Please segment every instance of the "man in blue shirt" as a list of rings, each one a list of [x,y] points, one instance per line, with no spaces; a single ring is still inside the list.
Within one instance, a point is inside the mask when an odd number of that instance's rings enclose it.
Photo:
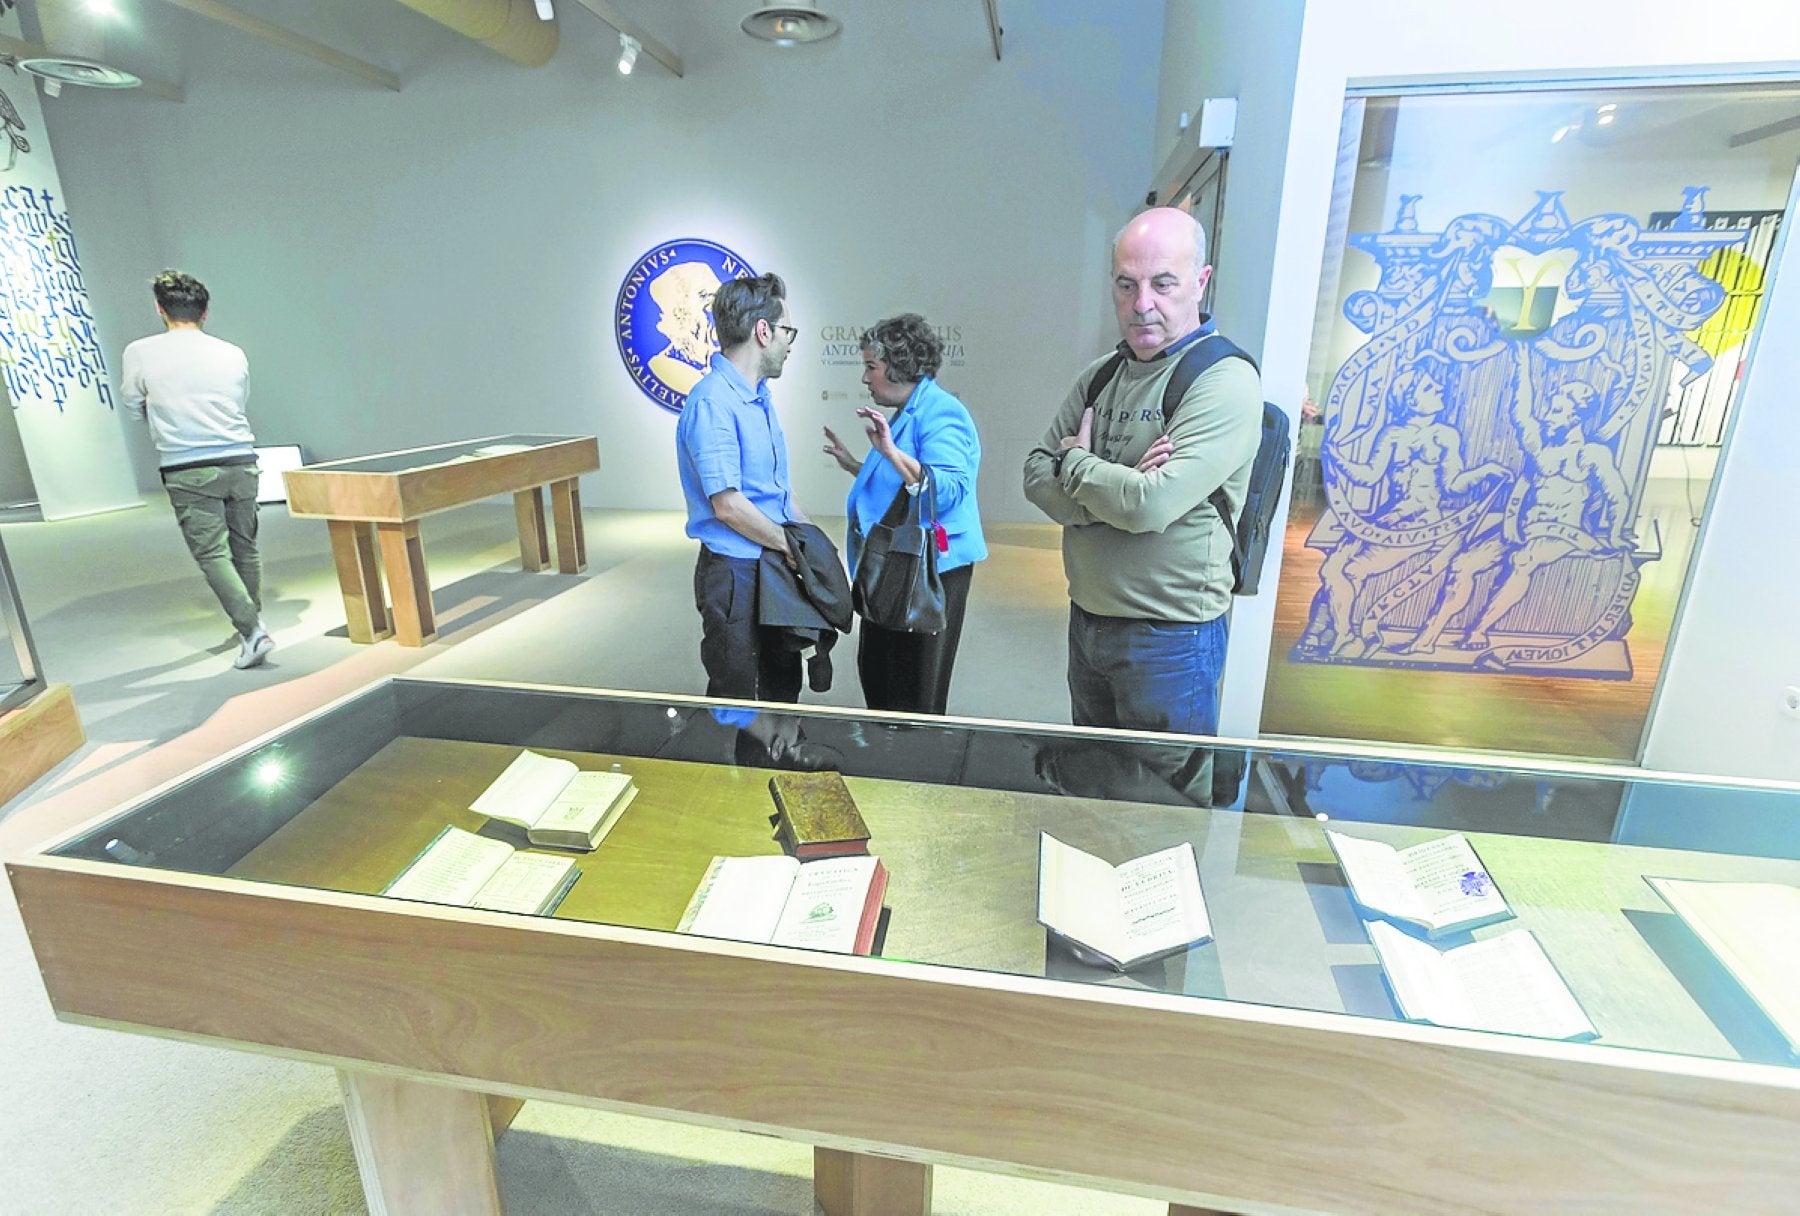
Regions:
[[[780,375],[798,331],[791,325],[783,281],[767,274],[720,285],[711,307],[721,351],[711,357],[708,372],[690,392],[676,426],[678,469],[688,512],[687,534],[702,543],[695,572],[695,600],[702,622],[701,660],[708,676],[707,696],[797,702],[801,686],[800,654],[779,644],[779,632],[757,624],[757,565],[764,549],[774,550],[794,566],[782,525],[806,519],[793,500],[785,441],[766,382]]]

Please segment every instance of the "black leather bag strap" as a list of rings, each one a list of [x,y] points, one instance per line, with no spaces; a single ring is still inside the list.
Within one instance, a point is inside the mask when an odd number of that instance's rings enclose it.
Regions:
[[[882,526],[892,529],[906,524],[913,513],[916,496],[907,493],[904,482],[895,493],[880,522]]]
[[[935,524],[937,520],[935,484],[928,468],[924,468],[922,487],[917,493],[909,493],[903,481],[881,520],[881,524],[889,528],[895,528],[909,524]],[[927,499],[925,510],[921,513],[921,499]]]

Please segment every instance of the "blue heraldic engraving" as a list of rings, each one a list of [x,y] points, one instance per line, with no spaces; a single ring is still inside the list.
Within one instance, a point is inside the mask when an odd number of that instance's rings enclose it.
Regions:
[[[1653,233],[1625,214],[1601,214],[1572,224],[1556,191],[1540,191],[1537,204],[1515,224],[1481,212],[1459,216],[1438,233],[1419,232],[1416,196],[1401,195],[1393,230],[1350,238],[1380,269],[1378,285],[1346,299],[1344,315],[1369,338],[1339,368],[1326,399],[1321,464],[1326,508],[1306,543],[1326,553],[1295,661],[1628,679],[1632,670],[1626,637],[1642,566],[1661,557],[1656,530],[1641,538],[1636,524],[1664,405],[1678,367],[1685,381],[1706,372],[1712,359],[1687,336],[1722,305],[1726,293],[1697,266],[1718,248],[1742,242],[1743,234],[1705,230],[1703,188],[1691,186],[1673,227]]]

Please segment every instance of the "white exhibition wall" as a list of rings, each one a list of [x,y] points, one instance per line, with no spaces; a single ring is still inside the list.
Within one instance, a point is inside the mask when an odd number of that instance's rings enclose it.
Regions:
[[[1720,0],[1701,13],[1675,0],[1571,5],[1531,0],[1496,8],[1411,0],[1311,0],[1292,67],[1267,59],[1243,75],[1239,103],[1247,109],[1278,110],[1291,101],[1292,122],[1278,179],[1279,225],[1272,238],[1244,224],[1230,234],[1234,254],[1255,265],[1269,288],[1262,352],[1266,392],[1291,409],[1306,370],[1346,87],[1456,80],[1565,80],[1677,74],[1800,75],[1800,25],[1779,0]],[[1800,552],[1793,528],[1792,470],[1800,464],[1800,434],[1793,397],[1800,332],[1800,258],[1792,241],[1776,275],[1758,357],[1743,396],[1652,720],[1644,760],[1652,768],[1771,777],[1800,778],[1800,721],[1781,713],[1782,689],[1800,680]],[[1237,605],[1222,724],[1228,733],[1253,732],[1258,718],[1270,637],[1273,596]],[[1214,23],[1188,21],[1185,5],[1171,5],[1167,38],[1194,38],[1200,58],[1279,44],[1292,15],[1265,11],[1279,6],[1221,6]],[[1268,196],[1267,170],[1252,173],[1247,159],[1234,162],[1229,191]],[[1165,77],[1162,92],[1189,96],[1193,88]],[[1164,62],[1183,62],[1183,51],[1173,47]]]
[[[1162,5],[1051,0],[1009,10],[1004,61],[995,63],[980,5],[964,0],[849,6],[837,39],[785,52],[738,31],[746,5],[733,0],[677,5],[621,0],[620,7],[678,50],[688,70],[679,80],[645,56],[629,80],[616,74],[617,38],[576,4],[561,6],[562,49],[546,68],[521,68],[393,3],[308,7],[248,0],[243,8],[395,69],[405,85],[398,95],[159,4],[136,6],[169,76],[184,78],[186,103],[65,93],[50,118],[109,350],[153,327],[145,281],[164,265],[190,269],[216,292],[212,330],[250,351],[253,424],[263,442],[299,442],[314,460],[514,430],[600,434],[603,469],[584,491],[592,507],[678,508],[672,421],[627,378],[611,331],[613,300],[630,265],[656,244],[682,236],[714,240],[787,279],[801,339],[776,390],[804,508],[839,514],[849,482],[817,445],[823,422],[861,438],[851,410],[864,400],[853,344],[826,361],[827,336],[909,309],[953,330],[960,362],[939,376],[976,414],[986,452],[979,490],[987,520],[1041,519],[1022,496],[1020,465],[1080,367],[1116,341],[1106,297],[1107,243],[1147,187]],[[147,448],[138,441],[140,481],[154,485]]]
[[[8,412],[0,442],[0,482],[10,497],[36,497],[45,519],[59,519],[136,506],[139,501],[119,422],[121,406],[108,366],[112,356],[97,338],[56,161],[44,132],[35,80],[14,67],[0,69],[0,88],[13,108],[0,149],[7,162],[0,170],[0,371],[5,372],[0,407]],[[19,12],[0,12],[0,34],[15,38],[21,31]]]

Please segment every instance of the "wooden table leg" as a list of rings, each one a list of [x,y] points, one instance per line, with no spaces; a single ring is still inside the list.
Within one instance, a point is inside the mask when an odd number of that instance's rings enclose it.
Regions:
[[[499,1216],[503,1211],[499,1194],[488,1097],[478,1093],[375,1074],[340,1071],[339,1075],[354,1150],[371,1216],[400,1216],[411,1213],[453,1213],[459,1216]]]
[[[561,573],[570,574],[580,573],[586,569],[585,537],[581,511],[578,477],[551,483],[556,539],[558,568]]]
[[[349,637],[355,643],[373,643],[392,636],[393,630],[382,588],[373,530],[368,522],[327,520],[335,569],[344,603]]]
[[[0,715],[0,798],[2,804],[21,791],[85,743],[85,734],[68,684],[50,684],[21,705]]]
[[[381,523],[376,526],[393,614],[395,639],[403,646],[423,646],[436,637],[435,619],[418,522],[408,521],[400,524]]]
[[[515,493],[515,512],[518,526],[523,570],[529,572],[541,571],[549,564],[549,542],[542,487],[533,488]]]
[[[931,1206],[932,1168],[928,1165],[872,1155],[815,1147],[815,1197],[827,1216],[926,1216]]]
[[[524,1105],[524,1099],[491,1094],[486,1096],[491,1129],[496,1142],[511,1125]]]

